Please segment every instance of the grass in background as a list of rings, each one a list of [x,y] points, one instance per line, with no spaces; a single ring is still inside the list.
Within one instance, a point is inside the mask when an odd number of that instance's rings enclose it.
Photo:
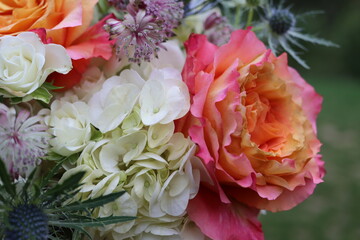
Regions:
[[[320,94],[324,97],[323,108],[318,120],[318,131],[319,137],[323,144],[321,151],[327,172],[323,182],[318,186],[312,196],[290,211],[275,213],[270,212],[260,217],[262,222],[266,240],[360,240],[360,234],[360,113],[360,79],[356,81],[341,77],[337,78],[333,77],[327,78],[322,77],[310,82]]]

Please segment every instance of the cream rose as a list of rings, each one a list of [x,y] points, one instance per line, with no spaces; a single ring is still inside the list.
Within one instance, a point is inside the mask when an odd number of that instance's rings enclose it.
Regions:
[[[57,100],[52,103],[51,108],[51,112],[49,116],[45,119],[50,128],[50,133],[55,137],[49,141],[53,151],[61,155],[66,156],[82,151],[86,146],[89,142],[91,138],[91,129],[89,112],[89,108],[87,104],[83,102],[79,101],[72,103],[62,100]]]
[[[58,72],[64,74],[69,72],[72,67],[72,63],[64,47],[56,44],[43,44],[37,34],[30,32],[19,33],[19,36],[5,36],[0,38],[0,90],[6,90],[0,92],[2,95],[22,97],[32,93],[44,83],[48,75],[53,72]]]

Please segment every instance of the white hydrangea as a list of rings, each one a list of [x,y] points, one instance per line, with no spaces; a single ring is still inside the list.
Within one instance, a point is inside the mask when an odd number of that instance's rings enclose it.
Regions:
[[[160,51],[157,53],[158,57],[153,59],[149,62],[144,61],[139,65],[135,63],[131,64],[132,69],[136,70],[145,80],[150,76],[152,71],[156,69],[169,68],[173,68],[181,72],[185,63],[185,53],[181,50],[179,41],[175,40],[171,40],[162,44],[164,48],[160,48]]]
[[[83,102],[79,101],[71,103],[65,99],[59,99],[61,100],[56,100],[51,104],[51,108],[50,115],[45,118],[46,124],[50,127],[49,132],[55,137],[50,140],[50,144],[52,147],[52,151],[64,156],[68,156],[75,153],[82,151],[86,146],[90,140],[91,136],[91,128],[90,121],[89,108],[87,104]]]
[[[136,220],[127,225],[123,223],[97,229],[92,235],[97,239],[180,239],[180,234],[189,200],[193,198],[198,190],[200,177],[199,170],[192,167],[197,165],[198,158],[194,157],[196,145],[181,133],[174,133],[175,129],[174,120],[185,115],[190,108],[189,95],[186,85],[182,81],[180,71],[173,68],[163,68],[161,69],[151,69],[152,73],[146,81],[134,70],[123,70],[120,75],[111,77],[103,82],[95,93],[89,98],[90,116],[90,122],[103,133],[102,138],[88,142],[73,167],[66,172],[64,176],[71,174],[75,171],[87,171],[77,198],[82,200],[96,197],[105,194],[125,190],[128,198],[100,208],[94,212],[94,216],[108,216],[113,212],[129,216],[137,216]],[[136,210],[132,212],[123,212],[124,206]],[[80,88],[77,92],[83,92]],[[81,99],[85,99],[81,94]]]
[[[72,90],[68,91],[72,94],[77,96],[80,100],[86,102],[87,104],[90,99],[96,92],[100,91],[105,80],[105,76],[104,75],[98,67],[93,66],[88,69],[82,74],[82,78],[79,84],[73,87]]]
[[[140,106],[140,113],[142,121],[145,125],[152,125],[157,123],[166,124],[185,115],[189,111],[190,105],[190,99],[187,87],[182,80],[181,74],[178,70],[171,68],[165,68],[163,69],[155,69],[151,74],[141,91],[139,100]]]
[[[112,77],[106,80],[102,86],[102,89],[94,94],[89,101],[91,121],[92,124],[102,132],[105,133],[115,129],[131,112],[138,99],[144,81],[134,70],[124,70],[121,75]]]

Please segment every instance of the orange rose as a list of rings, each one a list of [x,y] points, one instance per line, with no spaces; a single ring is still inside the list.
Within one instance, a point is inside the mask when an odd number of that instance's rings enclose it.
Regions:
[[[228,43],[220,47],[211,44],[204,35],[194,35],[186,42],[187,58],[183,72],[183,77],[190,91],[192,103],[190,113],[177,123],[177,130],[189,136],[199,147],[198,155],[205,165],[212,180],[203,183],[197,196],[189,203],[188,212],[191,219],[201,228],[202,232],[213,239],[239,239],[230,237],[242,234],[240,228],[251,236],[258,232],[254,225],[254,216],[239,207],[239,203],[243,203],[250,207],[275,211],[290,209],[308,197],[313,191],[316,185],[321,182],[324,174],[323,164],[318,153],[321,145],[316,136],[316,117],[321,108],[322,98],[300,76],[294,69],[288,67],[286,53],[276,58],[251,31],[238,30],[233,33]],[[238,226],[230,231],[227,224]],[[226,232],[226,237],[217,235]]]

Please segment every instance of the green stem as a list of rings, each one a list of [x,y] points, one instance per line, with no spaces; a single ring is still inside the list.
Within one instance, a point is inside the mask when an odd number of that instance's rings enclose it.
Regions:
[[[250,8],[248,13],[247,24],[246,25],[247,27],[251,25],[253,19],[254,13],[254,9],[252,8]]]
[[[236,28],[238,28],[240,24],[241,16],[241,5],[238,5],[236,8],[235,19],[234,24]]]

